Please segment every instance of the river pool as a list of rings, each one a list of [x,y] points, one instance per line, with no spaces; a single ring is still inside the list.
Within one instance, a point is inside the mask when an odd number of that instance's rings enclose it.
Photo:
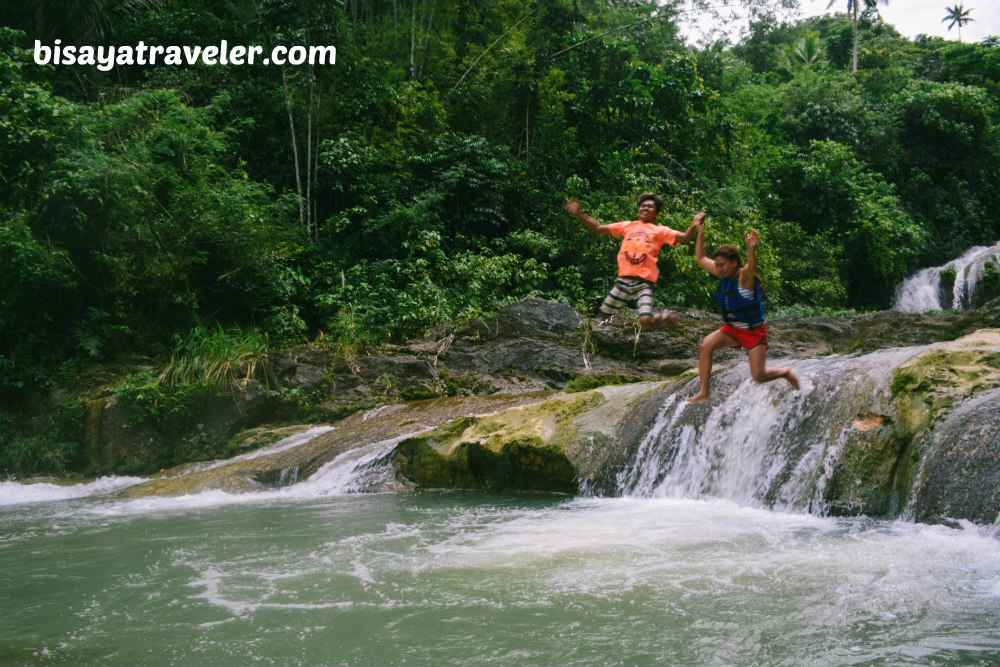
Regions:
[[[960,529],[867,519],[838,519],[757,509],[718,499],[573,498],[556,495],[457,493],[230,496],[216,491],[182,497],[118,501],[106,495],[56,499],[29,497],[22,486],[4,482],[6,503],[0,507],[0,665],[677,665],[681,666],[1000,665],[1000,539],[969,523]]]

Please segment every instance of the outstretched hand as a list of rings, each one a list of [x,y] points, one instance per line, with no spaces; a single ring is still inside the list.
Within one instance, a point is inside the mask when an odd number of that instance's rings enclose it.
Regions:
[[[569,214],[577,217],[580,213],[581,209],[579,202],[573,199],[568,199],[566,205],[566,209]]]
[[[752,229],[750,232],[745,234],[745,240],[747,248],[752,248],[757,246],[759,242],[760,238],[760,234],[756,229]]]
[[[703,225],[704,220],[706,216],[706,212],[700,212],[695,215],[692,224],[697,227]]]

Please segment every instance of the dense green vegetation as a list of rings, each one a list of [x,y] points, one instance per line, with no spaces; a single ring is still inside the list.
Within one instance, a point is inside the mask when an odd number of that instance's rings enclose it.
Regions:
[[[871,15],[859,16],[856,74],[853,19],[843,14],[788,24],[761,17],[745,41],[693,50],[678,37],[672,6],[641,0],[457,0],[314,2],[306,0],[121,0],[115,3],[20,3],[0,30],[0,256],[5,272],[0,298],[0,399],[8,405],[38,390],[46,391],[82,364],[132,352],[159,356],[163,364],[213,331],[274,346],[319,336],[352,352],[370,344],[420,335],[436,323],[484,314],[528,295],[541,295],[592,312],[611,283],[616,242],[587,232],[562,210],[568,195],[605,223],[633,217],[637,194],[655,190],[668,202],[659,221],[684,230],[697,210],[709,211],[708,244],[739,242],[749,226],[762,230],[761,266],[771,308],[801,304],[839,309],[885,307],[897,282],[917,266],[941,263],[970,246],[1000,239],[1000,44],[905,39]],[[335,45],[335,66],[94,66],[36,65],[29,48],[59,38],[62,44],[175,45]],[[659,304],[710,307],[712,284],[685,247],[662,253]]]

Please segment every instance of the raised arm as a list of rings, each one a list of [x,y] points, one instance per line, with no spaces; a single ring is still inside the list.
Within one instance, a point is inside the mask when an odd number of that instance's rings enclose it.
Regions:
[[[606,225],[602,225],[593,218],[582,211],[579,202],[570,198],[566,205],[566,209],[569,214],[575,217],[579,220],[591,231],[600,234],[611,234]]]
[[[745,235],[745,239],[747,250],[747,263],[741,268],[739,278],[739,287],[745,289],[753,289],[754,279],[757,272],[757,261],[755,249],[759,243],[760,235],[758,231],[754,229]]]
[[[676,239],[678,244],[690,242],[692,240],[696,238],[696,228],[704,219],[706,215],[705,212],[700,212],[694,216],[693,222],[686,232],[677,234]]]
[[[695,219],[693,226],[696,232],[695,250],[694,255],[696,260],[699,265],[711,274],[718,277],[718,275],[714,260],[711,258],[707,257],[704,246],[704,228],[703,226],[704,214],[699,214]]]

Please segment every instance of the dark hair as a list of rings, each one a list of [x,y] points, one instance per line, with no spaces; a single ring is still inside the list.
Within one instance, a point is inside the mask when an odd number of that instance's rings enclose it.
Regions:
[[[740,266],[742,266],[739,251],[733,246],[728,244],[717,247],[713,254],[712,258],[722,257],[728,260],[735,261]]]
[[[640,195],[638,199],[637,204],[641,205],[645,201],[649,200],[652,201],[658,214],[661,211],[663,204],[662,198],[655,194],[651,193],[645,193]]]

